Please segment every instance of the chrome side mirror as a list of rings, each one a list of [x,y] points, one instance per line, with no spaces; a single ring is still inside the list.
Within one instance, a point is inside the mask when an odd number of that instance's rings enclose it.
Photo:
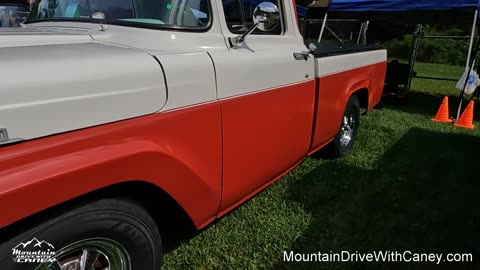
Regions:
[[[280,23],[280,12],[277,6],[270,2],[262,2],[254,9],[253,14],[253,19],[254,25],[247,30],[246,32],[239,36],[229,38],[230,45],[233,47],[240,45],[244,41],[247,36],[253,32],[257,28],[262,31],[270,31],[276,28]]]
[[[253,21],[261,31],[270,31],[274,29],[279,25],[280,21],[280,13],[278,7],[274,4],[270,2],[262,2],[254,9],[253,16]]]

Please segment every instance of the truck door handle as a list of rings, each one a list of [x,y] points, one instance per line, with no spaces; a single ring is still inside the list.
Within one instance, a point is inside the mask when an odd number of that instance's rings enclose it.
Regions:
[[[294,51],[293,55],[296,60],[303,60],[307,61],[310,56],[310,52],[306,51],[298,53],[296,53]]]

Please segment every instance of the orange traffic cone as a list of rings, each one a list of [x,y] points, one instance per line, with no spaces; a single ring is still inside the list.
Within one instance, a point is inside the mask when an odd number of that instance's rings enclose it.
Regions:
[[[460,118],[455,124],[455,126],[470,129],[472,129],[476,126],[473,124],[474,106],[474,101],[472,100],[467,107],[463,113]]]
[[[451,123],[454,121],[449,118],[449,111],[448,98],[449,97],[445,96],[443,101],[439,109],[435,118],[432,118],[432,121],[446,123]]]

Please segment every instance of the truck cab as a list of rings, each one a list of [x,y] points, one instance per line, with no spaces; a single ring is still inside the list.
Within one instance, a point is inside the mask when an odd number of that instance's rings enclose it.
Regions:
[[[159,269],[161,262],[163,225],[184,214],[195,228],[200,229],[221,217],[283,176],[309,156],[326,147],[335,158],[346,155],[352,148],[359,125],[361,107],[369,111],[379,102],[386,68],[386,51],[381,49],[357,50],[325,54],[313,46],[307,47],[298,28],[294,3],[289,1],[217,0],[180,0],[166,1],[138,0],[105,1],[101,0],[38,0],[33,6],[26,26],[7,31],[0,30],[0,52],[2,81],[0,109],[0,225],[5,241],[0,243],[1,263],[8,269],[92,269]],[[23,252],[32,239],[49,242],[51,254],[45,257],[26,256]],[[34,250],[45,248],[40,244]]]

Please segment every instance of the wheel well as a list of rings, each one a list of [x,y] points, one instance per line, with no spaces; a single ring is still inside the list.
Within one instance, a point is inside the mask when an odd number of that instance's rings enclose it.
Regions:
[[[360,106],[361,108],[368,109],[369,97],[368,89],[367,88],[363,88],[354,92],[353,95],[357,96],[358,100],[359,98]]]
[[[154,219],[161,232],[165,229],[176,228],[189,228],[193,229],[195,227],[192,221],[182,207],[167,193],[155,185],[141,181],[134,181],[115,185],[98,191],[102,195],[102,198],[113,197],[125,198],[126,200],[130,200],[143,206]]]
[[[155,221],[159,229],[162,236],[162,240],[168,247],[168,242],[177,240],[164,239],[167,237],[178,238],[195,231],[195,227],[192,221],[182,207],[168,194],[158,187],[147,182],[139,181],[132,181],[114,185],[97,190],[60,204],[47,209],[0,229],[0,243],[5,241],[16,235],[21,233],[46,220],[54,217],[78,207],[96,200],[115,197],[131,201],[141,205],[145,208]]]

